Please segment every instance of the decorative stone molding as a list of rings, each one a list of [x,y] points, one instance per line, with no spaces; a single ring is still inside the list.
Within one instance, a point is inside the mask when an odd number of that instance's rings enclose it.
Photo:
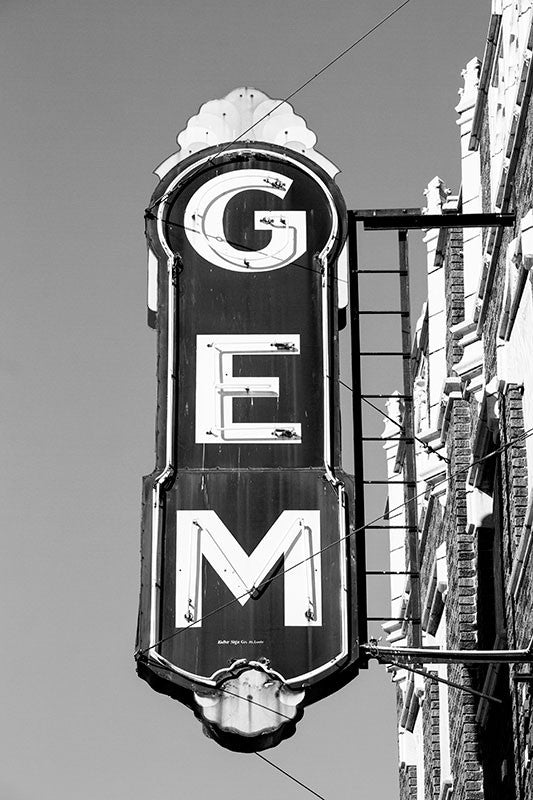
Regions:
[[[485,726],[488,718],[491,704],[488,698],[495,695],[498,678],[502,665],[498,663],[492,663],[487,665],[487,669],[482,687],[482,691],[485,697],[480,698],[476,713],[476,723],[481,729]],[[497,650],[506,648],[506,631],[499,631],[495,638],[492,649]]]
[[[384,440],[383,448],[386,452],[388,475],[390,483],[397,479],[403,468],[403,459],[405,452],[405,441],[401,439],[403,432],[404,406],[403,400],[398,397],[399,393],[396,389],[385,403],[388,417],[383,419],[384,425],[384,429],[381,435]],[[397,503],[392,503],[392,506],[397,505]]]
[[[484,266],[482,236],[481,228],[463,230],[464,321],[452,327],[452,334],[463,349],[463,356],[453,369],[462,380],[465,393],[479,391],[483,382],[483,350],[476,322],[478,310],[479,286]],[[463,213],[477,213],[482,211],[480,154],[477,149],[472,149],[472,132],[475,127],[482,81],[481,64],[478,59],[472,59],[463,71],[464,87],[460,92],[461,100],[456,109],[459,115],[457,123],[460,127],[461,141],[462,205]]]
[[[480,528],[492,528],[494,524],[493,521],[493,497],[490,495],[474,487],[474,488],[467,492],[467,520],[468,530],[471,535]]]
[[[417,433],[422,431],[428,427],[428,369],[427,358],[423,356],[420,363],[420,368],[413,382],[413,397],[414,419],[414,426]]]
[[[440,440],[443,445],[446,441],[452,413],[453,404],[456,400],[460,400],[463,396],[462,389],[462,383],[460,378],[456,376],[451,376],[446,378],[442,392],[441,404],[437,426],[440,431]]]
[[[421,563],[424,557],[425,548],[429,531],[435,497],[432,492],[431,487],[427,487],[423,499],[421,507],[421,512],[419,516],[420,545],[419,552],[419,557]]]
[[[420,675],[411,673],[407,681],[407,688],[404,699],[404,703],[400,717],[400,727],[412,734],[415,727],[419,711],[424,701],[425,691],[425,685],[424,678]]]
[[[530,209],[522,219],[520,223],[522,262],[523,267],[527,270],[531,270],[533,266],[533,210]]]
[[[413,342],[412,353],[413,395],[414,428],[417,434],[429,425],[429,407],[428,362],[427,353],[428,331],[428,303],[424,302],[421,313],[417,321]]]
[[[415,738],[411,733],[403,729],[399,729],[399,766],[400,770],[405,770],[417,764],[417,750]]]
[[[506,254],[506,276],[503,302],[499,328],[499,337],[505,340],[509,340],[520,304],[527,279],[527,274],[533,266],[533,211],[529,210],[520,222],[520,235],[509,243]]]
[[[441,233],[447,229],[427,229],[424,239],[427,251],[427,284],[428,290],[427,321],[427,337],[431,345],[431,352],[427,354],[428,366],[428,407],[426,424],[428,433],[436,430],[441,400],[441,388],[446,376],[446,342],[447,330],[443,260],[445,249],[445,239],[441,241]],[[425,211],[430,214],[442,214],[447,204],[449,192],[442,180],[437,176],[429,183],[425,192],[427,205]]]
[[[510,337],[522,295],[526,280],[527,274],[522,266],[521,237],[517,237],[510,242],[507,248],[505,263],[506,267],[504,293],[498,329],[499,337],[507,342]]]
[[[435,176],[428,184],[427,188],[423,191],[426,198],[426,204],[425,213],[432,215],[442,213],[443,207],[451,191],[445,185],[444,181],[439,176]]]
[[[522,219],[520,225],[520,235],[510,242],[506,253],[504,293],[498,331],[500,339],[497,346],[497,373],[503,384],[528,385],[528,392],[533,386],[533,372],[530,366],[531,358],[531,326],[533,318],[533,302],[531,284],[528,288],[530,270],[533,265],[533,214],[531,210]],[[525,408],[530,405],[526,399]]]
[[[453,326],[451,330],[453,335],[458,339],[463,348],[463,355],[460,361],[454,365],[454,370],[461,379],[463,386],[463,392],[466,396],[469,393],[478,393],[484,384],[484,354],[482,342],[476,328],[476,323],[471,321],[465,322],[464,324]]]
[[[397,645],[401,642],[406,639],[408,631],[408,624],[407,620],[399,618],[382,624],[381,626],[386,635],[387,641]],[[401,618],[407,614],[408,596],[404,594],[401,599],[402,601],[400,609]]]
[[[480,135],[483,117],[487,100],[489,86],[493,68],[494,60],[497,52],[496,47],[499,37],[499,33],[501,22],[501,0],[493,0],[493,8],[489,24],[484,54],[481,66],[476,104],[472,125],[472,130],[469,145],[469,150],[477,150],[479,146]]]
[[[414,420],[415,434],[418,440],[415,442],[417,482],[419,486],[419,491],[423,491],[425,481],[438,473],[442,472],[442,461],[432,450],[438,450],[442,447],[437,428],[430,429],[429,410],[429,362],[427,353],[428,337],[428,304],[424,303],[421,314],[417,323],[412,352],[412,363],[414,367],[413,392]],[[418,502],[419,513],[421,513],[423,504],[421,497]]]
[[[533,82],[533,32],[531,6],[524,10],[516,3],[508,3],[503,7],[498,42],[495,52],[502,55],[493,55],[492,78],[488,89],[488,116],[490,128],[491,158],[491,206],[494,211],[507,212],[513,186],[528,113]],[[490,295],[502,238],[502,228],[490,229],[487,235],[484,256],[485,266],[480,280],[478,309],[476,313],[477,329],[481,334],[490,301]]]
[[[446,553],[446,543],[443,542],[436,550],[435,557],[422,610],[422,629],[432,636],[435,636],[441,619],[448,588],[448,579]]]
[[[417,455],[417,480],[419,487],[419,491],[424,491],[424,484],[428,487],[431,492],[436,492],[436,486],[440,488],[439,482],[445,479],[446,474],[445,463],[435,452],[422,452]],[[430,447],[438,451],[442,446],[441,441],[436,438],[428,441]],[[423,505],[419,502],[419,509]]]
[[[470,112],[468,116],[468,121],[472,120],[474,110],[477,100],[478,91],[481,66],[481,61],[476,57],[468,62],[465,68],[460,74],[464,81],[464,86],[460,88],[458,92],[460,100],[455,110],[461,117],[457,124],[462,126],[467,121],[466,112]]]
[[[482,212],[482,199],[480,153],[469,148],[480,76],[481,62],[475,57],[466,66],[462,74],[464,81],[464,88],[460,90],[461,100],[456,109],[459,115],[458,123],[460,131],[462,202],[462,212],[466,214],[478,213]],[[467,324],[473,321],[476,308],[478,286],[483,263],[482,228],[463,228],[463,252],[464,318]]]
[[[404,488],[400,452],[404,443],[399,441],[402,433],[400,426],[403,422],[404,405],[396,390],[386,403],[387,418],[384,418],[384,430],[381,436],[386,437],[383,446],[386,455],[388,486],[387,507],[393,511],[386,513],[386,519],[393,525],[406,526],[406,517],[404,504]],[[392,574],[390,578],[391,614],[391,621],[382,625],[388,640],[396,642],[407,635],[407,622],[403,619],[406,615],[409,599],[405,576],[401,574]],[[401,573],[406,571],[405,528],[391,528],[389,532],[389,561],[391,571]]]
[[[451,778],[442,780],[439,796],[439,800],[451,800],[453,793],[453,782]]]
[[[418,438],[434,450],[439,450],[444,447],[447,437],[453,405],[456,400],[462,399],[463,395],[461,379],[456,376],[451,376],[446,378],[440,394],[439,413],[433,429],[418,429],[417,434]],[[419,482],[424,481],[428,484],[436,477],[443,473],[443,461],[434,453],[418,452],[417,457],[417,474]]]
[[[467,478],[467,483],[475,487],[483,490],[484,484],[485,462],[476,463],[491,450],[499,430],[499,419],[500,413],[498,401],[501,387],[498,379],[494,378],[485,386],[473,439],[472,454],[472,463]]]
[[[457,211],[457,198],[451,196],[451,191],[437,175],[428,185],[424,193],[426,197],[426,206],[422,212],[426,214],[442,214],[448,211]],[[444,228],[437,229],[428,229],[423,239],[426,244],[428,252],[428,274],[442,266],[447,241],[450,229]]]
[[[491,193],[493,206],[497,209],[501,209],[508,193],[507,179],[510,173],[510,161],[513,145],[513,140],[517,138],[522,103],[524,98],[531,58],[531,44],[530,35],[521,4],[513,2],[497,4],[501,21],[496,49],[492,57],[490,86],[488,88],[488,112],[491,153]]]

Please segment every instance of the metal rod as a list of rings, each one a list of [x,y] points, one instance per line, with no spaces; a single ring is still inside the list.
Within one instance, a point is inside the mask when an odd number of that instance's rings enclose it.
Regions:
[[[408,524],[407,547],[408,567],[417,577],[411,580],[410,595],[411,608],[415,617],[421,618],[421,604],[419,552],[418,545],[417,518],[416,467],[414,441],[415,437],[413,411],[413,400],[404,402],[403,428],[407,437],[411,439],[412,446],[406,446],[403,464],[404,475],[406,479],[404,491],[406,520]],[[406,230],[399,230],[398,235],[399,263],[401,268],[406,274],[400,277],[400,301],[401,309],[406,312],[406,317],[402,321],[402,349],[404,354],[403,367],[403,391],[406,396],[412,391],[411,350],[410,298],[408,238]],[[422,642],[422,634],[420,621],[412,623],[409,643],[414,646],[420,646]]]
[[[395,395],[387,394],[362,394],[361,397],[363,399],[390,399],[394,397],[394,399],[399,399],[412,400],[412,395],[401,395],[393,394]]]
[[[363,221],[365,230],[400,230],[417,229],[421,230],[434,229],[481,227],[512,227],[515,223],[516,218],[514,214],[507,213],[449,214],[429,214],[413,213],[409,214],[387,213],[385,209],[383,213],[360,217]]]
[[[363,483],[369,485],[391,485],[389,484],[398,485],[409,485],[416,486],[415,482],[396,480],[391,479],[387,480],[364,480]]]
[[[357,583],[355,589],[358,607],[357,614],[357,635],[360,641],[364,641],[368,635],[367,610],[367,594],[365,568],[366,560],[366,541],[364,499],[363,472],[364,456],[363,449],[361,396],[362,392],[361,361],[359,356],[361,345],[360,316],[350,314],[352,393],[353,446],[354,463],[362,465],[355,475],[355,494],[357,498],[354,511],[356,562],[356,573]],[[360,309],[357,233],[357,221],[352,217],[348,217],[349,307],[352,312]],[[366,667],[368,663],[365,653],[361,652],[359,661],[360,667]]]
[[[399,351],[363,351],[358,355],[363,356],[392,356],[406,358],[411,358],[410,353],[407,355],[406,353]]]
[[[365,527],[368,530],[382,530],[397,529],[408,530],[410,526],[402,525],[369,525]],[[418,525],[413,529],[418,531]]]
[[[405,312],[398,310],[360,310],[354,313],[361,315],[396,315],[405,316]]]
[[[481,697],[490,701],[502,704],[502,700],[493,696],[459,684],[455,682],[437,675],[435,675],[423,669],[418,669],[411,666],[402,665],[395,662],[388,662],[389,665],[395,667],[408,670],[409,671],[423,676],[433,681],[445,684],[449,686],[473,695]]]
[[[421,620],[419,618],[409,617],[394,618],[389,616],[378,616],[374,617],[367,617],[367,621],[382,622],[411,622],[414,624],[420,624]],[[372,655],[369,648],[365,646],[361,646],[361,649],[366,652],[369,658],[374,657],[378,658]]]
[[[402,436],[373,437],[367,436],[361,438],[363,442],[381,442],[392,441],[399,442],[414,443],[415,440],[408,437]]]
[[[404,207],[405,208],[369,209],[359,209],[349,210],[348,214],[357,220],[362,221],[369,217],[375,217],[397,215],[422,215],[422,207]]]
[[[366,269],[364,270],[357,270],[357,274],[366,274],[381,275],[396,274],[400,275],[403,274],[401,270],[388,270],[390,269],[382,270],[378,270]]]
[[[533,663],[533,652],[531,645],[526,649],[514,650],[442,650],[420,647],[407,647],[403,648],[385,647],[371,643],[360,645],[370,656],[379,659],[404,659],[408,662],[423,663],[457,663],[461,664],[480,663]]]
[[[398,575],[413,576],[415,573],[404,571],[378,570],[367,570],[365,574],[375,576],[394,575]]]

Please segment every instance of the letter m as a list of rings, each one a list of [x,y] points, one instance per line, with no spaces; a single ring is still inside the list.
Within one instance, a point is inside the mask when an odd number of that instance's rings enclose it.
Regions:
[[[321,600],[320,510],[284,510],[249,556],[213,510],[186,511],[180,509],[177,514],[176,567],[176,627],[201,627],[203,590],[202,583],[202,559],[205,558],[242,606],[255,597],[258,589],[282,558],[284,559],[284,574],[275,580],[269,591],[276,590],[276,586],[284,581],[284,626],[321,626]]]

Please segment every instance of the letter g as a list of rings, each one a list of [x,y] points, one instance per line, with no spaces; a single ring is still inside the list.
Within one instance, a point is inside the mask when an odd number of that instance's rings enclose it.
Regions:
[[[294,211],[254,211],[254,230],[271,230],[271,238],[269,244],[261,250],[247,250],[238,249],[226,240],[223,221],[225,209],[232,198],[244,191],[259,190],[283,199],[293,183],[292,179],[270,170],[246,169],[220,175],[206,182],[193,194],[186,207],[184,217],[185,232],[190,243],[199,255],[212,264],[232,271],[266,271],[280,268],[291,263],[304,254],[307,248],[306,225],[306,212],[302,210]]]

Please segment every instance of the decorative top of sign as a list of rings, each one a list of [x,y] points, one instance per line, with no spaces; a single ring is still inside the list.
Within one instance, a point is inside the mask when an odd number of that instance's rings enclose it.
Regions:
[[[241,142],[266,142],[290,149],[303,154],[323,168],[332,178],[340,171],[334,164],[313,148],[317,140],[316,134],[309,129],[304,119],[296,115],[291,105],[287,102],[270,98],[264,93],[252,87],[241,87],[230,92],[226,97],[209,101],[201,106],[198,114],[189,119],[186,128],[178,134],[177,139],[180,149],[161,164],[155,171],[159,178],[163,178],[176,164],[200,150],[217,145]]]

